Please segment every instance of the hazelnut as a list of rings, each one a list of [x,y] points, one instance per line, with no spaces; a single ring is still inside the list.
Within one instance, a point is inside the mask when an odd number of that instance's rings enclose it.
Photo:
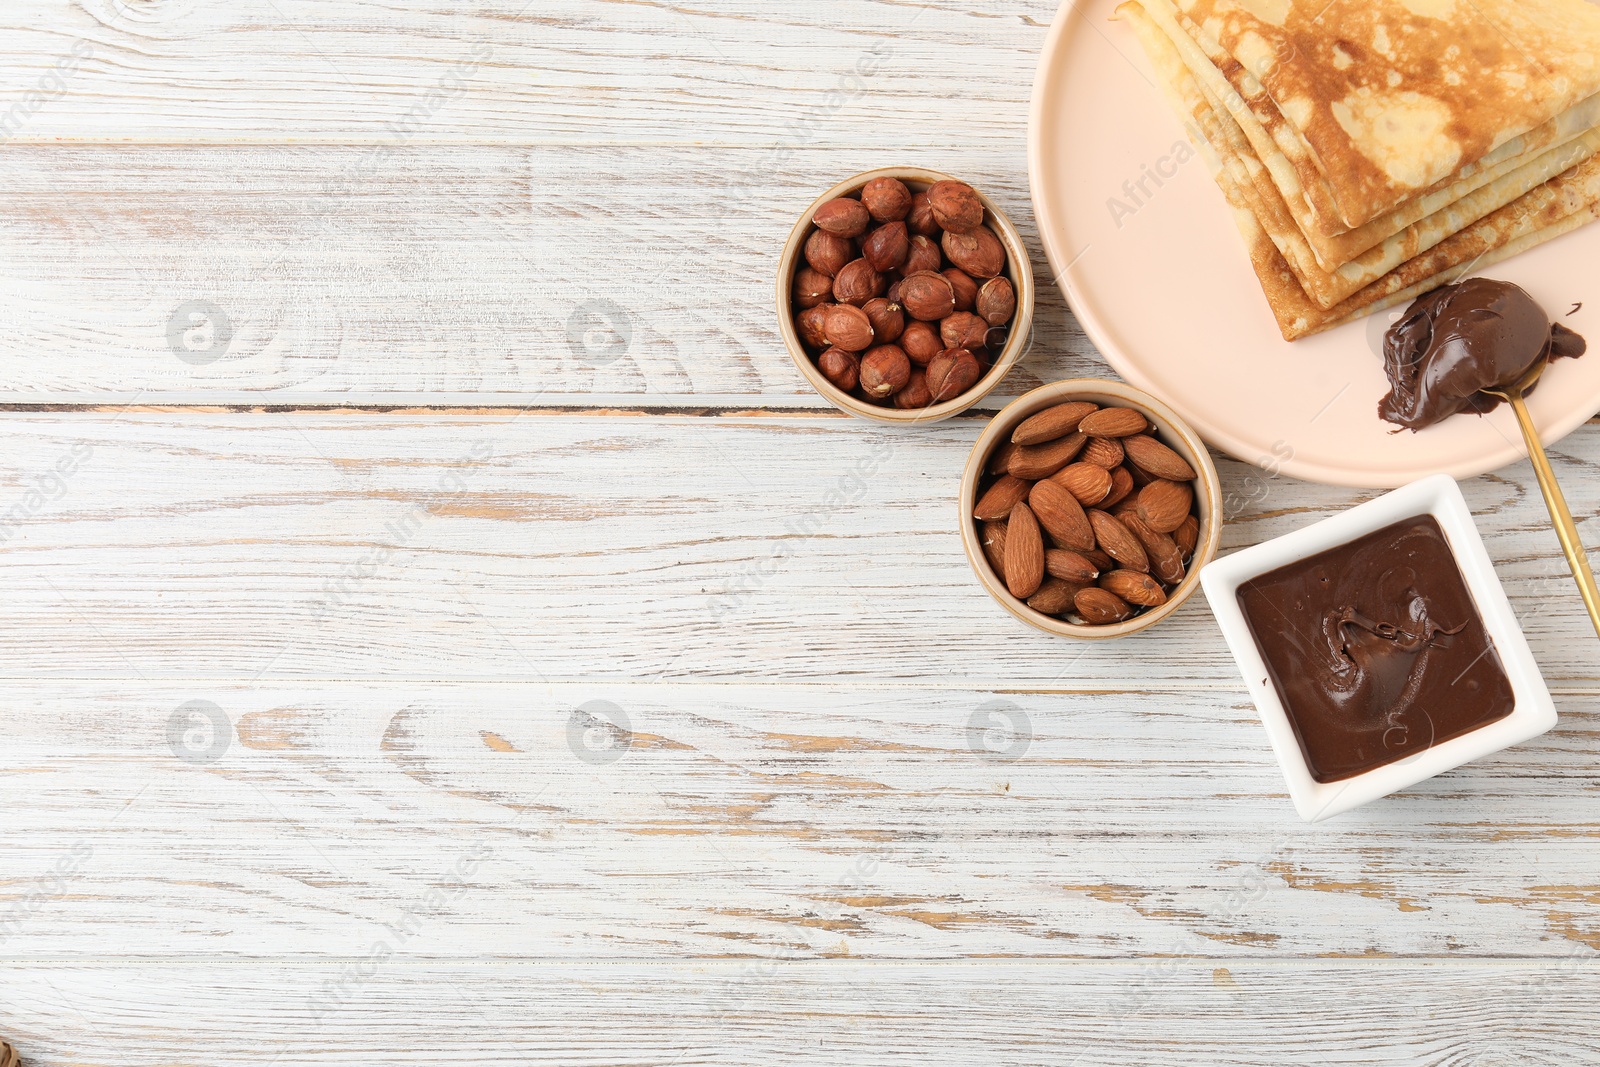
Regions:
[[[907,324],[899,340],[899,344],[914,364],[925,367],[944,348],[938,330],[928,322],[914,321]]]
[[[932,404],[932,396],[928,386],[925,371],[919,368],[913,368],[907,383],[904,387],[893,395],[893,405],[900,409],[914,409],[926,407]]]
[[[1006,255],[1003,245],[988,227],[979,227],[970,233],[962,234],[947,232],[942,239],[942,249],[951,263],[975,278],[987,279],[999,276],[1006,266]]]
[[[939,321],[950,315],[955,308],[955,296],[948,280],[938,273],[926,271],[906,276],[901,287],[900,300],[902,306],[913,318],[924,321]]]
[[[840,269],[855,257],[853,246],[849,240],[819,229],[813,232],[806,242],[804,248],[804,258],[812,268],[831,277],[837,274]]]
[[[828,301],[831,297],[834,283],[832,278],[810,267],[803,267],[796,273],[793,285],[793,296],[795,304],[802,309],[812,308]]]
[[[929,388],[935,403],[954,399],[973,387],[983,375],[983,367],[973,353],[964,349],[942,351],[929,364],[926,372]]]
[[[865,232],[871,221],[871,217],[866,207],[856,200],[846,197],[842,197],[823,204],[814,213],[813,222],[818,228],[846,239],[858,237]]]
[[[912,194],[904,183],[892,177],[880,177],[868,182],[860,192],[861,201],[874,219],[880,222],[891,222],[904,220],[912,208]]]
[[[896,277],[890,284],[886,292],[885,297],[889,303],[900,305],[900,296],[903,283],[903,279]]]
[[[909,235],[904,222],[896,221],[881,226],[871,232],[862,242],[862,255],[876,270],[885,271],[901,268],[909,254]]]
[[[984,218],[984,206],[976,191],[964,182],[946,179],[935,184],[929,190],[929,201],[933,218],[943,230],[959,234],[969,233],[981,226]]]
[[[1001,327],[1010,321],[1016,310],[1016,297],[1014,289],[1010,281],[1003,277],[996,277],[989,280],[979,289],[975,302],[975,312],[993,327]]]
[[[969,312],[955,312],[940,321],[940,335],[944,348],[976,350],[984,348],[989,327],[984,320]]]
[[[883,293],[888,283],[865,258],[852,261],[843,268],[832,281],[831,292],[834,299],[840,303],[861,306]]]
[[[825,321],[830,304],[823,304],[801,311],[796,320],[797,331],[805,345],[814,349],[827,347],[825,336]]]
[[[943,254],[938,244],[931,238],[921,235],[910,237],[908,255],[901,268],[903,274],[908,275],[925,271],[938,272],[943,265]]]
[[[851,352],[860,352],[870,347],[874,339],[871,323],[866,313],[859,307],[839,304],[829,306],[824,323],[825,339],[827,343]]]
[[[817,358],[817,365],[822,374],[837,388],[845,392],[851,392],[857,387],[859,380],[859,356],[838,347],[830,347]]]
[[[897,304],[888,299],[880,297],[869,301],[863,308],[870,320],[876,341],[885,344],[892,344],[899,340],[905,328],[905,317],[903,309]]]
[[[908,384],[912,367],[905,352],[896,345],[882,345],[873,348],[862,357],[859,373],[860,387],[870,397],[879,399],[887,398]]]
[[[932,211],[929,193],[925,191],[913,195],[911,209],[907,217],[908,227],[913,234],[936,239],[941,231]]]
[[[986,334],[984,347],[989,351],[998,353],[1006,347],[1010,337],[1010,329],[1008,325],[1003,325],[989,328]]]
[[[979,286],[977,282],[963,271],[952,267],[941,272],[951,284],[956,298],[956,312],[969,312],[973,310]]]

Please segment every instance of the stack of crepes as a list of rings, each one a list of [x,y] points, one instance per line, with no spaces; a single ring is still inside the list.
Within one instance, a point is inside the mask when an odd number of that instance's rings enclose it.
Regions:
[[[1291,341],[1407,300],[1597,219],[1600,209],[1600,8],[1587,0],[1135,0],[1116,9],[1137,33],[1159,81],[1231,206],[1283,337]]]

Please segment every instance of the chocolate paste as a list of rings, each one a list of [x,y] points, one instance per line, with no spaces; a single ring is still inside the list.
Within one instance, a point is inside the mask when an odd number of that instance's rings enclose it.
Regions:
[[[1237,597],[1290,719],[1315,781],[1337,782],[1399,760],[1509,715],[1514,705],[1512,689],[1436,518],[1421,515],[1256,578],[1239,589]]]
[[[1563,326],[1551,323],[1543,309],[1520,286],[1485,278],[1473,278],[1435,290],[1417,299],[1384,338],[1385,367],[1392,389],[1378,405],[1381,418],[1416,431],[1464,410],[1487,413],[1501,401],[1482,394],[1480,390],[1513,384],[1539,360],[1581,356],[1587,347],[1582,337]]]

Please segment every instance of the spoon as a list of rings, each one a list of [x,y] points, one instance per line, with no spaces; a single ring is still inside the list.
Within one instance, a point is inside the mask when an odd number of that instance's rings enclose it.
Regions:
[[[1542,493],[1562,547],[1596,632],[1600,635],[1600,593],[1575,524],[1539,438],[1539,434],[1524,401],[1524,392],[1533,386],[1548,365],[1548,360],[1540,359],[1516,383],[1498,388],[1485,388],[1480,392],[1506,400],[1515,412]]]

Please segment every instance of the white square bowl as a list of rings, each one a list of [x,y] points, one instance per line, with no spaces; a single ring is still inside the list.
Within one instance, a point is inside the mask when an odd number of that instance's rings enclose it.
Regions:
[[[1510,606],[1456,480],[1442,474],[1422,479],[1322,522],[1211,562],[1201,573],[1202,586],[1251,693],[1299,814],[1308,822],[1319,822],[1544,733],[1558,721],[1550,694]],[[1320,783],[1313,778],[1291,722],[1238,601],[1237,590],[1247,582],[1279,568],[1348,543],[1402,521],[1429,514],[1438,521],[1514,692],[1511,715],[1405,758],[1338,782]]]

